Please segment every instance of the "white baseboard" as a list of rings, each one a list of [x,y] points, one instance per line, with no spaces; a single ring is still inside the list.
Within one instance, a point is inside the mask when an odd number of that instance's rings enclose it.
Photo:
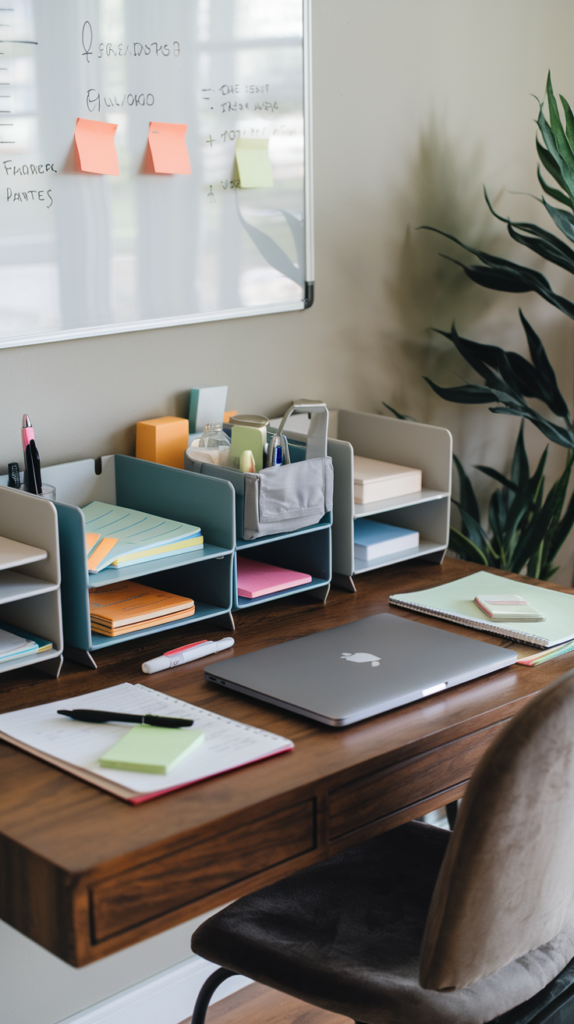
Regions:
[[[78,1013],[66,1018],[61,1024],[178,1024],[190,1017],[200,988],[211,973],[217,969],[215,965],[196,956],[189,959]],[[212,1002],[225,997],[251,983],[250,979],[237,976],[229,979],[216,990]]]

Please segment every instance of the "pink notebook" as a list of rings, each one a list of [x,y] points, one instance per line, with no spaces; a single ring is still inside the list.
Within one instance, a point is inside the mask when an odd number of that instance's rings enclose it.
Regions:
[[[312,578],[309,574],[281,568],[276,566],[258,562],[238,556],[237,561],[238,592],[239,596],[252,599],[312,582]]]

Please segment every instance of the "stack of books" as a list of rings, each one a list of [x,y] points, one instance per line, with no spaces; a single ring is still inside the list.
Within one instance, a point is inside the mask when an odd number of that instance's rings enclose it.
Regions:
[[[130,509],[101,502],[95,501],[83,508],[86,528],[86,544],[89,572],[99,572],[108,567],[121,568],[174,555],[181,552],[203,548],[203,538],[199,527]]]
[[[140,583],[136,580],[117,583],[91,590],[89,596],[91,627],[93,632],[112,637],[138,631],[192,616],[195,611],[194,600],[159,590]]]
[[[18,627],[11,627],[10,631],[0,627],[0,662],[2,663],[50,650],[53,646],[52,642],[42,639],[24,631],[12,632]]]

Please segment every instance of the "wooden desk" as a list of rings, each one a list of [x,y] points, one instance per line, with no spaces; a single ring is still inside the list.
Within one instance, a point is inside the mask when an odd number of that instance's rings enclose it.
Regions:
[[[460,797],[477,761],[501,725],[543,686],[574,665],[574,653],[537,669],[518,666],[346,729],[334,730],[206,684],[202,673],[209,660],[146,678],[141,675],[141,663],[167,646],[158,636],[106,649],[96,672],[66,664],[59,680],[47,679],[34,669],[6,673],[0,680],[0,712],[62,698],[126,681],[142,681],[181,698],[294,739],[295,751],[134,807],[8,745],[0,742],[0,917],[72,965],[83,965],[125,947]],[[478,569],[468,563],[448,560],[441,566],[411,563],[361,576],[356,596],[333,590],[326,606],[314,604],[304,595],[238,614],[235,652],[241,653],[388,610],[388,594],[440,584]],[[172,647],[189,639],[222,634],[200,628],[166,634]],[[434,620],[435,625],[477,638],[477,633]],[[211,662],[233,656],[226,651]]]

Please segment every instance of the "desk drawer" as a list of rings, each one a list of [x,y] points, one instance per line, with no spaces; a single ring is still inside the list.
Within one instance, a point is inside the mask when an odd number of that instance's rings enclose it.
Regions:
[[[360,778],[330,791],[329,796],[328,833],[330,841],[387,816],[398,810],[420,802],[428,797],[466,781],[470,776],[475,766],[503,723],[497,724],[451,742],[431,751]]]
[[[315,848],[315,824],[314,801],[309,800],[201,843],[190,846],[94,885],[91,891],[93,941],[99,942],[161,916],[289,859]]]

